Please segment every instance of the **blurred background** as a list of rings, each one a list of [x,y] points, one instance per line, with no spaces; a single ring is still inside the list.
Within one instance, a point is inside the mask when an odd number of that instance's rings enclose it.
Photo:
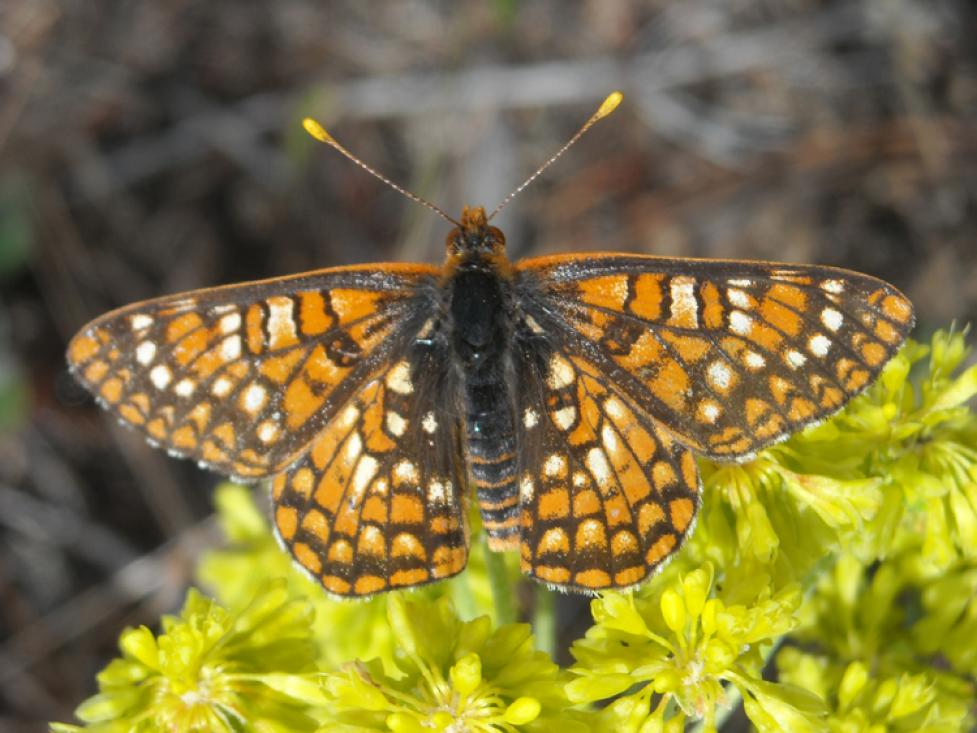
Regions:
[[[70,720],[73,707],[94,690],[94,675],[113,653],[122,626],[149,623],[179,605],[200,549],[221,541],[209,518],[215,476],[153,450],[101,412],[67,373],[63,355],[67,339],[88,320],[116,306],[172,292],[355,262],[391,260],[441,261],[447,224],[304,135],[301,116],[314,114],[350,149],[395,180],[456,215],[465,203],[493,206],[559,147],[613,88],[625,92],[624,104],[499,215],[513,257],[563,251],[616,250],[685,256],[756,258],[841,265],[885,278],[905,291],[917,305],[920,333],[977,316],[977,6],[963,0],[746,0],[527,2],[248,0],[5,0],[0,6],[0,731],[42,730],[45,720]],[[587,605],[568,601],[560,614],[563,645],[581,628]]]

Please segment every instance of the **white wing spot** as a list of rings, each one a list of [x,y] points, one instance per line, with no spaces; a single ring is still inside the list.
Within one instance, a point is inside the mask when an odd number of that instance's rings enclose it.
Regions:
[[[352,489],[357,498],[362,496],[370,482],[377,472],[380,463],[373,457],[369,455],[364,455],[359,461],[354,472],[352,479]]]
[[[835,294],[841,294],[844,290],[844,285],[842,281],[834,279],[826,280],[821,283],[820,287],[827,292]]]
[[[274,421],[266,420],[259,425],[256,431],[259,439],[264,443],[270,443],[275,441],[279,434],[279,427]]]
[[[753,326],[753,319],[745,313],[739,310],[731,311],[729,318],[730,329],[734,332],[740,335],[746,336],[750,334]]]
[[[615,420],[621,420],[626,417],[626,413],[624,405],[617,397],[611,396],[604,401],[604,408],[608,416]]]
[[[409,363],[405,360],[401,360],[391,368],[386,377],[386,384],[389,389],[400,394],[407,395],[413,393],[413,385],[411,381]]]
[[[808,343],[809,349],[814,356],[822,357],[826,356],[831,345],[831,340],[822,334],[816,334],[810,338]]]
[[[433,411],[428,411],[424,416],[422,420],[422,429],[429,434],[432,434],[436,432],[438,425],[436,418]]]
[[[407,459],[403,459],[395,465],[393,472],[394,478],[402,484],[406,483],[415,485],[418,480],[418,474],[416,466]]]
[[[595,447],[589,450],[585,459],[585,463],[599,486],[603,488],[610,483],[611,475],[611,470],[606,458],[602,449]]]
[[[445,503],[446,499],[446,495],[445,486],[443,482],[436,477],[429,482],[428,489],[428,500],[432,503]]]
[[[841,326],[844,320],[842,314],[838,311],[832,308],[825,308],[821,313],[821,321],[831,331],[837,331]]]
[[[169,384],[172,378],[172,374],[170,370],[167,366],[160,364],[153,368],[149,373],[150,379],[157,389],[162,390]]]
[[[694,291],[696,282],[695,278],[688,276],[677,276],[672,278],[670,282],[671,304],[671,312],[669,320],[681,324],[685,327],[694,328],[698,326],[698,306],[695,298]]]
[[[224,361],[233,361],[239,358],[241,354],[241,339],[239,335],[234,335],[225,339],[221,344],[221,355]]]
[[[534,494],[534,484],[532,479],[528,475],[524,475],[520,482],[520,496],[523,501],[530,501]]]
[[[786,356],[786,363],[792,368],[796,369],[801,367],[806,363],[807,359],[804,355],[798,351],[792,349],[787,351]]]
[[[618,442],[616,434],[610,425],[605,424],[602,429],[601,434],[602,442],[606,450],[611,454],[616,453],[618,446]]]
[[[233,386],[233,384],[231,380],[225,376],[220,376],[215,381],[211,390],[214,395],[218,397],[224,397],[229,394]]]
[[[577,411],[575,407],[571,405],[560,409],[551,414],[554,422],[561,430],[566,431],[572,427],[576,418]]]
[[[234,312],[222,317],[219,322],[219,328],[222,334],[227,335],[234,333],[241,327],[241,317],[238,312]]]
[[[572,480],[574,487],[579,488],[585,487],[588,482],[586,474],[581,471],[576,471],[573,475]]]
[[[253,415],[260,411],[267,399],[267,391],[262,385],[252,382],[244,391],[241,396],[241,407],[247,412]]]
[[[753,285],[753,281],[749,279],[731,279],[727,281],[729,285],[739,287],[749,287]]]
[[[747,367],[755,370],[763,368],[766,364],[765,358],[760,354],[754,351],[748,351],[745,356],[744,360]]]
[[[544,464],[544,472],[547,477],[553,478],[557,478],[565,473],[567,466],[566,458],[560,454],[554,453],[548,457]]]
[[[266,327],[269,337],[269,349],[275,349],[282,345],[293,344],[297,337],[295,322],[292,315],[294,304],[292,299],[284,296],[270,297],[266,300],[269,310],[269,314]]]
[[[752,301],[748,294],[743,290],[736,288],[729,288],[727,291],[727,298],[732,305],[739,308],[748,309],[752,307]]]
[[[700,419],[709,424],[714,424],[722,412],[722,409],[718,403],[710,400],[706,400],[699,404]]]
[[[731,383],[732,375],[731,371],[725,363],[720,361],[714,361],[709,366],[707,370],[707,376],[712,386],[724,391],[728,389]]]
[[[531,408],[526,408],[524,412],[523,419],[524,426],[528,429],[535,427],[538,423],[539,417],[537,412]]]
[[[135,314],[130,317],[130,322],[132,330],[137,331],[142,330],[149,327],[153,324],[154,320],[152,317],[144,314]]]
[[[400,438],[405,432],[407,428],[407,422],[401,415],[394,411],[388,410],[386,414],[386,423],[388,431],[393,435]]]
[[[146,366],[152,362],[156,354],[156,344],[151,341],[144,341],[136,347],[136,358],[139,363]]]
[[[196,385],[194,381],[188,378],[183,378],[174,386],[174,392],[181,397],[188,397],[193,394]]]
[[[551,389],[557,390],[566,387],[573,383],[574,379],[574,371],[572,366],[565,358],[558,354],[551,356],[549,364],[549,373],[547,382]]]
[[[353,405],[349,405],[343,412],[340,418],[340,425],[343,427],[349,427],[355,423],[359,416],[359,409]]]
[[[346,444],[345,455],[345,461],[348,466],[352,466],[359,457],[362,452],[362,440],[358,433],[353,433],[348,440]]]

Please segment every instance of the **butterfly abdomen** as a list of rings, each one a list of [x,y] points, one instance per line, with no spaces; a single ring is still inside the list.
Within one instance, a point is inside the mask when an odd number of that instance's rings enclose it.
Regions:
[[[481,510],[483,525],[493,548],[511,547],[518,539],[518,495],[516,483],[513,397],[510,390],[508,345],[511,339],[511,321],[509,304],[508,283],[490,268],[474,262],[470,267],[461,266],[452,279],[451,304],[453,331],[453,348],[462,367],[469,468]]]

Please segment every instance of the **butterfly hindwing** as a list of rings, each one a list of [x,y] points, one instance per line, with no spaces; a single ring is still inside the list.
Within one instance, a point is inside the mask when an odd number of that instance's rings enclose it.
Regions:
[[[439,274],[436,267],[397,264],[330,269],[266,281],[202,290],[139,303],[106,314],[85,327],[69,344],[68,360],[77,377],[117,416],[175,454],[193,458],[213,469],[249,480],[274,475],[295,461],[365,380],[404,349],[430,308],[426,284]]]
[[[462,501],[467,482],[461,451],[461,427],[456,409],[457,387],[442,350],[415,348],[364,384],[314,441],[308,453],[272,484],[276,533],[302,567],[318,579],[327,590],[341,596],[363,596],[387,590],[418,585],[455,575],[466,566],[468,541]]]
[[[675,259],[645,256],[595,254],[531,259],[517,264],[517,286],[526,312],[549,338],[565,345],[570,354],[591,359],[595,368],[689,447],[713,458],[741,458],[835,412],[871,382],[905,339],[914,322],[911,303],[893,287],[870,276],[828,267],[732,261]]]
[[[584,592],[632,586],[647,578],[680,544],[692,525],[698,504],[699,478],[693,455],[583,357],[568,355],[542,336],[517,347],[518,467],[522,569],[526,574],[554,586]]]

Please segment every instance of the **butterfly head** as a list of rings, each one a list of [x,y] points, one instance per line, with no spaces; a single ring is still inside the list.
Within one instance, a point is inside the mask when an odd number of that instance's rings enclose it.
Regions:
[[[481,207],[472,207],[464,206],[460,220],[460,226],[453,229],[449,234],[446,241],[448,259],[458,263],[468,260],[481,260],[505,257],[505,236],[498,228],[488,225],[485,209]]]

